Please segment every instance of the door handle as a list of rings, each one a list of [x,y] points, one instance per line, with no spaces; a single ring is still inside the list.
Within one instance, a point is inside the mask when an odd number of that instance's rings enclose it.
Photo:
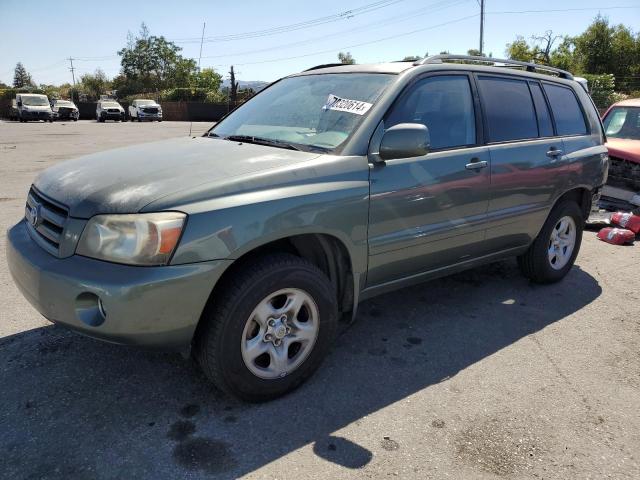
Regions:
[[[554,147],[553,147],[548,151],[547,150],[546,155],[551,158],[556,158],[562,155],[563,153],[563,151]]]
[[[489,165],[487,161],[481,161],[477,158],[473,158],[470,163],[466,164],[465,167],[468,170],[474,170],[478,169],[485,168]]]

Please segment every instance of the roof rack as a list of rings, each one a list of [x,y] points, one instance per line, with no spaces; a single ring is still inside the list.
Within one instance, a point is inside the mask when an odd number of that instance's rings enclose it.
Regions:
[[[412,64],[415,66],[427,64],[435,64],[444,63],[447,61],[457,60],[461,61],[490,64],[494,66],[502,66],[506,67],[513,66],[525,67],[526,71],[532,72],[543,71],[549,72],[557,74],[561,78],[572,80],[573,76],[570,72],[557,68],[533,63],[507,59],[499,59],[490,57],[463,55],[440,54],[431,56],[416,61]]]
[[[310,71],[325,68],[340,66],[344,66],[348,64],[338,63],[329,63],[327,64],[323,64],[314,66],[302,71]]]

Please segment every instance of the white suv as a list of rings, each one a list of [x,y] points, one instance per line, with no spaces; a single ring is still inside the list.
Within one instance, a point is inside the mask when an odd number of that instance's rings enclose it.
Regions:
[[[128,108],[129,110],[129,115],[132,121],[138,120],[139,121],[148,120],[153,121],[155,120],[162,121],[162,109],[160,105],[153,100],[135,99]]]
[[[101,100],[97,102],[96,111],[96,118],[98,122],[104,122],[107,120],[126,121],[125,111],[121,105],[115,100]]]

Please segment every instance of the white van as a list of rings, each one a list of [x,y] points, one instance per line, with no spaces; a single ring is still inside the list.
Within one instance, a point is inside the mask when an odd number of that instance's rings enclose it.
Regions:
[[[32,120],[42,120],[52,122],[53,120],[53,116],[48,97],[46,95],[36,94],[30,94],[20,93],[16,95],[16,104],[18,112],[18,118],[20,122],[26,122]]]

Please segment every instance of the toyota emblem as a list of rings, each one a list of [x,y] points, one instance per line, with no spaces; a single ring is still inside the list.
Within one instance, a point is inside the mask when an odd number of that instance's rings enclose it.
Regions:
[[[29,210],[29,216],[28,220],[35,229],[39,224],[41,219],[40,218],[40,205],[36,205],[29,207],[28,212]]]

